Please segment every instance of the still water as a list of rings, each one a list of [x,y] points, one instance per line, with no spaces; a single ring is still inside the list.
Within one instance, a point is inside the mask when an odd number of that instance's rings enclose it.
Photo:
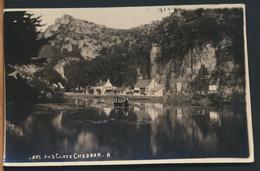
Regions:
[[[247,131],[246,124],[246,113],[244,107],[220,106],[222,107],[210,106],[187,106],[187,104],[162,103],[145,101],[145,100],[130,101],[130,109],[115,108],[111,99],[102,99],[73,98],[66,99],[62,102],[37,104],[31,105],[23,103],[7,104],[7,136],[6,161],[11,162],[21,161],[25,162],[64,161],[115,160],[161,159],[193,158],[202,157],[248,157]]]

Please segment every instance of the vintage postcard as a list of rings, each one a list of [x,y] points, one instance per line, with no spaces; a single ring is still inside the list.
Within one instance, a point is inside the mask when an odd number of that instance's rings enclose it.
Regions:
[[[27,9],[5,9],[4,15],[5,105],[5,146],[4,165],[9,166],[94,165],[147,164],[176,163],[245,163],[254,161],[248,63],[246,33],[245,4],[213,4],[211,5],[183,5],[161,6],[87,8]]]

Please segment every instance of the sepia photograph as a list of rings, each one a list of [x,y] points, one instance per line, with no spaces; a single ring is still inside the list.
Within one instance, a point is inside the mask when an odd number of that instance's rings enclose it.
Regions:
[[[180,163],[248,163],[254,161],[253,141],[246,32],[245,8],[243,4],[206,4],[204,5],[183,5],[87,8],[59,8],[5,9],[4,15],[5,113],[5,137],[4,166],[93,165],[163,164]]]

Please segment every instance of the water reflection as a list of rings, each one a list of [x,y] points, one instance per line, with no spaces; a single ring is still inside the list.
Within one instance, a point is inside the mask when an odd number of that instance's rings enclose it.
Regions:
[[[27,160],[27,156],[34,154],[73,153],[78,152],[85,153],[90,152],[111,153],[111,160],[138,159],[182,158],[199,157],[244,157],[248,155],[246,125],[245,113],[244,109],[235,109],[230,106],[220,107],[177,106],[172,103],[165,104],[161,103],[153,103],[146,101],[131,101],[130,108],[117,108],[113,106],[113,101],[109,99],[94,99],[77,98],[68,100],[64,104],[41,104],[35,105],[28,116],[23,121],[18,124],[28,137],[28,141],[18,141],[10,136],[6,138],[8,142],[7,151],[12,155],[10,159],[21,160]]]

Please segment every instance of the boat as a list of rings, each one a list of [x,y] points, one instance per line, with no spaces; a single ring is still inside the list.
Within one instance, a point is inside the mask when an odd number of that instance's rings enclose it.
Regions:
[[[126,101],[124,102],[114,102],[114,107],[117,108],[128,108],[129,107],[129,103]]]
[[[113,104],[114,106],[114,108],[120,108],[118,109],[123,108],[124,109],[129,108],[129,102],[127,98],[124,99],[124,101],[120,101],[118,97],[117,96]]]

